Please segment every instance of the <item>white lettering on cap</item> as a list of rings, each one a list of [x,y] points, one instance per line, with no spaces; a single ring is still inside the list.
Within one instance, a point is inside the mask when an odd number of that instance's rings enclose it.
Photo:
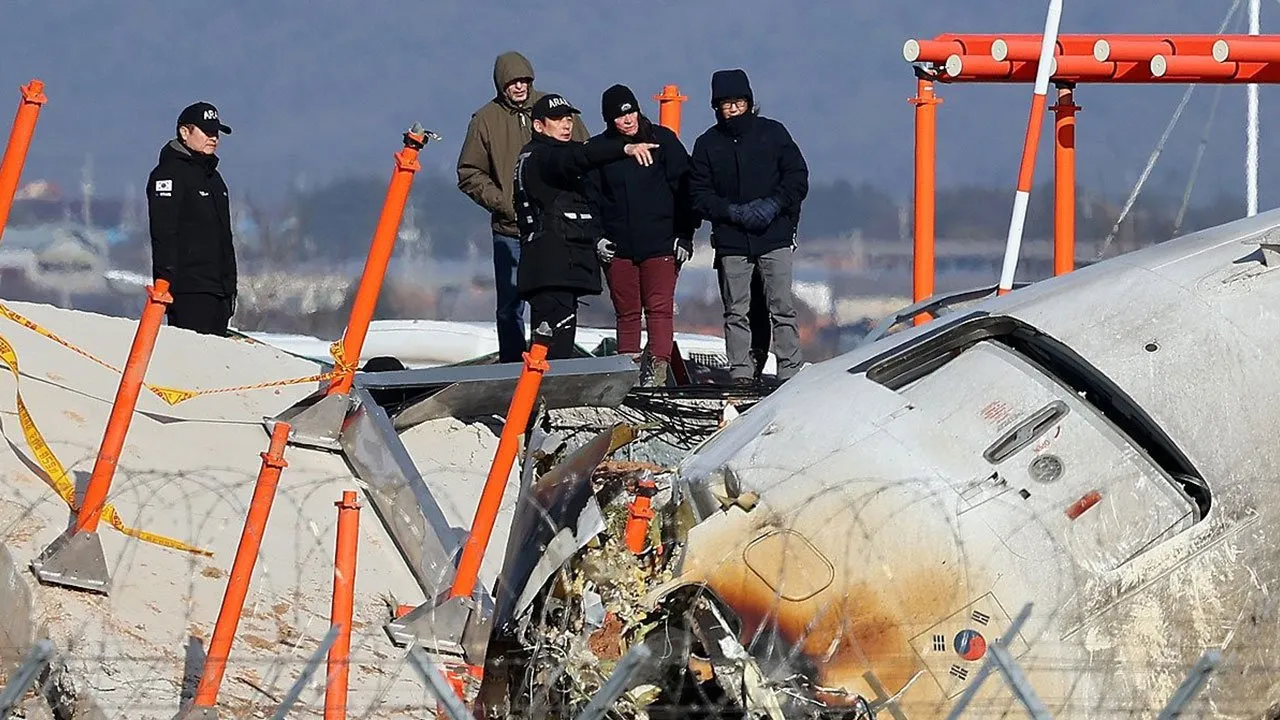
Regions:
[[[548,103],[549,107],[567,106],[568,102],[564,99],[560,97],[556,97],[554,98],[550,98]]]
[[[203,118],[206,120],[217,120],[218,118],[217,111],[213,109],[206,109],[203,113]]]

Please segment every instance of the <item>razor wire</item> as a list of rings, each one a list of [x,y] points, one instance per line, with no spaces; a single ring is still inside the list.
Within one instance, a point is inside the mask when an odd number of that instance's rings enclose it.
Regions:
[[[8,681],[0,692],[0,720],[8,720],[16,707],[32,685],[53,659],[55,652],[54,644],[45,638],[33,645],[21,663],[12,674]]]
[[[333,552],[332,534],[308,520],[307,508],[330,506],[339,490],[353,481],[342,472],[293,475],[286,469],[269,526],[276,533],[260,558],[294,549],[293,564],[260,563],[245,610],[246,623],[233,646],[221,712],[224,719],[260,717],[293,704],[297,716],[316,709],[317,692],[307,663],[317,663],[325,651],[320,632],[333,632],[327,616],[326,575]],[[654,645],[634,643],[622,655],[651,647],[654,663],[680,675],[655,684],[663,694],[648,709],[727,718],[741,716],[741,705],[769,701],[819,709],[815,695],[838,695],[865,718],[871,718],[872,699],[856,697],[841,688],[818,687],[818,678],[804,674],[814,652],[804,646],[813,638],[864,649],[842,622],[849,608],[836,603],[813,618],[798,636],[778,645],[781,661],[776,669],[764,664],[774,648],[767,632],[748,633],[724,644],[731,650],[714,659],[711,680],[701,680],[688,665],[701,663],[709,649],[672,618],[643,617],[636,634]],[[541,656],[545,673],[527,673],[519,652],[508,657],[514,686],[554,717],[575,717],[591,707],[607,706],[611,717],[632,717],[638,691],[651,679],[640,679],[621,662],[610,670],[613,654],[582,651],[606,631],[574,623],[587,614],[575,595],[564,591],[565,579],[588,574],[586,567],[599,560],[599,548],[590,547],[571,560],[543,591],[526,638],[535,646],[528,654]],[[114,499],[143,515],[167,512],[190,522],[193,536],[213,534],[220,519],[236,525],[247,509],[249,493],[242,470],[220,467],[170,472],[122,472]],[[349,717],[418,717],[440,700],[395,662],[404,655],[390,646],[380,625],[388,613],[374,612],[373,594],[387,591],[387,583],[357,583],[357,592],[365,597],[349,660],[353,679],[349,702]],[[131,636],[123,635],[111,644],[77,643],[67,654],[112,671],[78,670],[95,687],[114,686],[104,691],[128,717],[152,720],[159,689],[171,684],[175,659],[160,652],[164,639],[130,648]],[[199,557],[185,557],[175,566],[187,570],[186,587],[150,598],[165,613],[181,613],[179,625],[211,630],[215,604],[199,608],[175,601],[179,593],[194,597],[198,583],[208,583],[219,563]],[[848,526],[838,528],[853,543],[911,520],[910,507],[902,507],[881,518],[866,517],[855,502]],[[782,467],[765,455],[754,468],[799,483],[831,480],[830,455],[807,458],[800,467]],[[874,704],[881,717],[892,717],[892,706],[917,682],[934,681],[921,671],[904,683],[893,680]],[[262,630],[274,625],[272,603],[308,594],[314,597],[287,610],[291,631],[280,625],[272,635]],[[118,572],[155,570],[140,563],[142,555],[134,545],[122,549],[111,561]],[[47,510],[29,482],[0,505],[29,502],[24,512],[37,515]],[[361,542],[360,566],[376,565],[381,573],[400,558],[377,554],[375,543]],[[797,507],[834,507],[832,500],[843,495],[824,489],[801,499]],[[8,524],[0,513],[0,540],[22,537],[21,517]],[[931,503],[947,500],[949,487],[937,485],[920,489]],[[650,556],[625,556],[620,572],[645,568]],[[1134,674],[1184,672],[1155,664],[1128,669]],[[843,468],[837,478],[849,488],[857,488],[859,477]],[[1125,704],[1118,686],[1103,704]],[[92,458],[94,447],[69,449],[69,454]],[[827,622],[840,627],[831,637],[817,634]],[[706,398],[724,390],[704,389],[687,395]],[[375,513],[361,513],[375,529],[361,531],[377,533]],[[184,501],[174,502],[162,493],[179,491]],[[129,623],[139,620],[135,612],[114,619]],[[777,522],[790,526],[794,518],[781,512]],[[1086,673],[1084,662],[1061,671]],[[721,681],[740,692],[716,690]],[[413,649],[404,663],[416,669]],[[223,506],[201,506],[210,496]],[[962,560],[975,550],[960,545]],[[617,538],[601,537],[605,548]],[[995,653],[987,662],[1006,659]],[[786,602],[778,592],[772,602]],[[613,696],[609,703],[591,700]],[[489,459],[479,454],[476,466]]]
[[[327,654],[339,635],[340,627],[334,624],[315,651],[311,655],[299,676],[284,697],[271,720],[284,720],[300,696],[321,662]]]
[[[415,646],[409,649],[408,660],[437,701],[445,710],[451,720],[470,720],[470,714],[435,664],[429,659],[421,648]]]
[[[142,633],[152,616],[171,615],[176,625],[206,638],[213,629],[240,523],[247,509],[252,483],[233,479],[237,471],[229,467],[190,470],[175,474],[119,470],[111,498],[142,516],[168,515],[188,524],[192,535],[212,536],[223,517],[231,528],[231,550],[221,543],[214,558],[140,552],[137,544],[124,543],[105,557],[114,575],[145,577],[161,568],[175,583],[162,582],[154,593],[138,596],[138,589],[112,591],[112,603],[97,605],[82,593],[51,589],[45,597],[84,619],[68,626],[64,620],[55,630],[54,640],[65,649],[58,657],[58,676],[74,681],[77,693],[88,692],[100,704],[134,718],[160,718],[164,712],[155,703],[168,695],[178,699],[173,669],[184,665],[168,633]],[[268,524],[268,540],[260,551],[218,701],[222,718],[265,717],[314,703],[312,676],[337,637],[329,622],[329,574],[334,552],[332,522],[316,524],[306,516],[332,502],[351,481],[348,476],[291,476],[286,468]],[[381,622],[375,618],[387,610],[382,583],[364,587],[357,581],[357,622],[351,634],[349,717],[414,717],[386,711],[420,698],[420,691],[405,695],[413,685],[388,666]],[[56,518],[49,497],[40,497],[43,484],[33,478],[8,484],[9,497],[0,502],[0,538],[21,561],[32,552],[26,528]],[[366,563],[386,564],[362,541],[359,555]],[[293,565],[270,561],[283,552],[297,559]],[[92,459],[93,448],[86,446],[68,453]],[[367,521],[376,522],[374,513],[365,513]],[[20,680],[10,675],[11,687]],[[211,507],[204,498],[216,498]]]
[[[273,720],[282,720],[286,711],[296,703],[299,709],[305,707],[302,697],[312,675],[331,643],[335,632],[332,626],[316,648],[308,653],[301,675],[295,678],[293,673],[286,671],[304,658],[292,657],[290,653],[282,653],[271,662],[273,675],[266,676],[256,683],[260,700],[238,705],[233,696],[246,697],[233,692],[227,699],[230,704],[221,709],[223,720],[249,717],[255,712],[263,712],[261,699],[269,699],[276,713]],[[611,717],[633,717],[629,714],[619,713],[617,701],[620,688],[633,684],[636,667],[641,664],[638,659],[652,660],[641,656],[654,655],[646,646],[637,644],[632,647],[612,672],[604,676],[603,683],[579,683],[583,678],[575,678],[567,670],[569,666],[563,659],[557,661],[548,676],[554,678],[568,679],[578,683],[573,691],[581,699],[577,702],[587,701],[574,715],[550,715],[554,717],[574,717],[590,711],[594,713],[609,709]],[[364,688],[358,694],[353,684],[352,700],[349,712],[351,717],[402,717],[398,714],[391,714],[395,704],[389,696],[374,697],[374,688]],[[1203,686],[1211,667],[1206,668],[1204,661],[1192,670],[1189,679],[1170,701],[1169,707],[1174,708],[1175,714],[1161,717],[1175,717],[1179,708],[1186,709],[1188,703]],[[686,698],[681,702],[690,702],[688,706],[678,705],[667,709],[677,711],[683,708],[693,712],[700,708],[705,710],[709,717],[735,717],[738,711],[705,694]],[[1018,663],[994,648],[1003,648],[1005,643],[996,643],[987,659],[992,671],[1004,673],[1007,678],[1018,673]],[[361,636],[353,636],[353,645],[364,644],[372,649],[388,647],[385,639],[381,637],[378,628],[368,628],[366,633]],[[766,676],[756,680],[771,694],[779,695],[791,692],[785,678],[771,678]],[[430,700],[413,703],[414,712],[420,713],[435,701],[449,707],[449,695],[440,693],[448,687],[434,687]],[[123,662],[147,663],[140,653],[128,658],[111,657],[106,655],[98,656],[97,661],[116,666]],[[245,653],[250,649],[239,644],[232,651],[232,665],[242,670],[246,668]],[[408,663],[421,675],[422,660],[426,655],[416,648],[408,652]],[[351,663],[353,668],[359,663],[379,662],[374,655],[367,654],[360,658],[353,652]],[[754,655],[764,656],[764,648],[757,643],[748,642],[743,646]],[[292,685],[282,699],[276,699],[273,687],[282,686],[292,680]],[[149,671],[164,675],[165,660],[157,658]],[[886,704],[876,703],[878,716],[886,718],[893,717]],[[666,653],[666,663],[680,662],[683,655],[679,651]],[[328,542],[317,542],[316,550],[327,556],[331,550]],[[533,693],[544,695],[551,690],[544,685],[529,687]],[[142,713],[140,704],[135,706],[134,716],[150,718],[159,716]],[[900,688],[895,686],[887,689],[899,697],[907,688]],[[246,635],[253,636],[256,632],[250,628],[241,632],[238,644]],[[659,631],[666,634],[673,632],[672,628],[665,626]],[[196,618],[196,622],[207,625],[209,618]],[[857,707],[867,707],[867,702],[854,700]],[[253,616],[258,608],[246,606],[246,610]],[[815,496],[811,502],[822,503],[822,496]],[[260,667],[261,660],[253,660],[251,666]],[[1022,693],[1024,697],[1034,694],[1034,689]],[[1018,631],[1014,627],[1005,636],[1011,636]],[[798,648],[792,646],[793,657],[797,657]],[[296,502],[304,502],[304,497],[296,496]],[[323,558],[313,558],[307,562],[313,563]],[[513,714],[514,717],[530,717],[523,714]],[[1013,687],[1019,687],[1019,682],[1010,682]],[[869,714],[854,717],[878,717]],[[703,692],[693,688],[689,692]],[[1018,625],[1025,619],[1020,616]],[[282,502],[282,509],[289,506]],[[626,658],[638,658],[634,662]],[[367,642],[374,638],[372,645]],[[140,695],[139,704],[144,700]],[[660,708],[651,707],[655,712]],[[386,659],[381,663],[386,667]],[[606,703],[604,698],[612,698]],[[548,612],[555,615],[553,609]],[[241,662],[237,663],[238,655]],[[1151,668],[1145,671],[1155,671]]]

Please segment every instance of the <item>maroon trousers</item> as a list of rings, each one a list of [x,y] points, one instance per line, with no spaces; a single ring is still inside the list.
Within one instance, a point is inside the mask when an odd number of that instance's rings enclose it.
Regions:
[[[640,354],[641,320],[643,312],[648,333],[648,351],[654,359],[670,361],[673,345],[674,294],[678,272],[674,256],[648,258],[640,262],[616,257],[606,267],[606,277],[616,314],[616,329],[619,354]]]

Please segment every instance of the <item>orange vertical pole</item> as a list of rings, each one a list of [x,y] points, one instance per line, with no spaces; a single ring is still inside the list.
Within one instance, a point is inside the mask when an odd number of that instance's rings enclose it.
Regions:
[[[102,511],[125,440],[143,381],[165,311],[165,306],[172,302],[168,280],[160,279],[147,288],[147,298],[114,401],[105,432],[76,522],[76,532],[96,532]]]
[[[661,94],[655,95],[654,99],[659,101],[659,124],[671,130],[679,137],[680,134],[682,103],[689,98],[680,94],[678,85],[665,85]]]
[[[543,375],[549,368],[546,358],[551,330],[543,323],[535,332],[531,349],[524,354],[524,367],[516,385],[493,462],[486,481],[470,531],[460,557],[450,593],[451,598],[470,597],[474,589],[480,567],[515,459],[521,436],[526,430]]]
[[[1075,235],[1075,115],[1080,108],[1074,102],[1073,84],[1061,82],[1058,86],[1058,102],[1052,108],[1055,114],[1055,222],[1054,245],[1054,276],[1070,273],[1074,268]]]
[[[0,237],[2,237],[18,186],[22,171],[34,132],[41,107],[47,102],[42,81],[33,78],[26,86],[19,87],[22,97],[0,167]]]
[[[375,311],[381,287],[394,247],[405,206],[407,202],[415,173],[420,169],[418,153],[426,144],[427,132],[416,125],[404,134],[404,148],[395,155],[395,168],[373,238],[342,341],[343,360],[349,364],[349,369],[334,378],[327,389],[327,394],[344,394],[350,391],[364,341]]]
[[[910,101],[915,105],[915,174],[914,197],[914,245],[913,302],[919,302],[933,295],[935,276],[935,216],[936,178],[936,107],[942,100],[935,96],[933,81],[925,77],[919,77],[917,83],[917,96]],[[926,323],[931,317],[926,313],[920,313],[912,320],[916,326]]]
[[[198,708],[212,708],[215,704],[232,643],[241,614],[282,469],[288,466],[283,456],[291,427],[287,422],[277,422],[274,427],[268,451],[261,454],[262,463],[223,600],[209,647],[205,666],[192,706]]]
[[[629,508],[629,515],[624,534],[626,546],[634,554],[642,554],[645,550],[651,520],[655,514],[651,504],[651,499],[656,493],[656,483],[650,478],[646,477],[638,481],[635,496]]]
[[[680,135],[682,105],[688,98],[680,94],[678,85],[664,85],[662,93],[652,97],[659,102],[659,124],[674,132],[678,139]],[[677,384],[687,384],[690,379],[678,343],[673,341],[671,365]]]
[[[324,716],[324,720],[345,720],[350,661],[349,656],[358,538],[360,505],[355,491],[344,491],[342,500],[334,504],[339,508],[337,525],[331,624],[339,627],[339,633],[328,655],[327,677]]]

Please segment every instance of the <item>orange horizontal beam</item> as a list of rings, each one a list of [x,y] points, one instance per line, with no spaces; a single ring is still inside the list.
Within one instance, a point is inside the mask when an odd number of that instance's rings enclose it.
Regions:
[[[1099,62],[1090,57],[1074,55],[1053,58],[1054,67],[1051,71],[1051,80],[1072,82],[1155,82],[1147,64],[1133,63],[1107,63]],[[945,82],[1034,82],[1037,62],[1026,61],[1012,62],[1000,62],[989,57],[953,55],[944,65],[943,74],[939,79]]]
[[[910,39],[905,42],[903,48],[903,57],[908,62],[943,63],[951,54],[989,54],[995,37],[990,35],[988,39],[974,38],[963,40],[945,38],[928,40]]]
[[[1220,59],[1247,62],[1280,62],[1280,36],[1253,36],[1241,34],[1181,34],[1078,33],[1059,35],[1057,55],[1093,54],[1098,61],[1127,62],[1146,62],[1156,54],[1213,54],[1221,47],[1237,54]],[[1038,60],[1041,35],[1024,33],[983,34],[942,33],[931,39],[910,39],[904,46],[904,58],[909,62],[926,62],[940,64],[951,54],[970,55],[993,53],[996,60],[1017,61]]]
[[[1172,36],[1161,38],[1130,39],[1124,38],[1100,38],[1093,47],[1092,54],[1096,60],[1116,62],[1149,62],[1152,57],[1158,54],[1171,55],[1209,55],[1215,42],[1223,37],[1219,35],[1198,35],[1194,36]]]
[[[1269,84],[1280,83],[1280,63],[1240,62],[1219,62],[1211,57],[1155,56],[1150,63],[1151,74],[1162,79],[1167,78],[1171,81],[1188,82],[1249,83]]]
[[[1144,78],[1152,78],[1147,63],[1127,62],[1102,62],[1088,56],[1066,56],[1056,59],[1055,76],[1061,76],[1096,82],[1105,81],[1134,82]]]
[[[1038,50],[1042,35],[1034,34],[968,34],[942,33],[931,39],[911,38],[904,43],[903,55],[906,62],[923,62],[942,64],[951,54],[968,55],[983,55],[992,53],[995,43],[1032,43],[1037,49],[1034,58],[1038,59]],[[1093,44],[1099,36],[1095,34],[1088,35],[1060,35],[1059,48],[1066,46],[1073,52],[1076,46],[1085,46],[1084,53],[1091,52]]]
[[[1013,77],[1015,73],[1030,66],[1033,76],[1035,71],[1035,63],[1023,62],[1000,61],[984,55],[965,55],[953,54],[947,58],[940,69],[939,80],[948,81],[963,79],[1007,80]]]
[[[1214,59],[1220,62],[1280,62],[1280,37],[1274,36],[1247,36],[1243,37],[1221,37],[1212,45],[1211,54]]]
[[[1193,82],[1216,84],[1256,83],[1263,84],[1280,84],[1280,63],[1219,63],[1209,56],[1167,56],[1159,55],[1148,62],[1099,62],[1090,57],[1064,56],[1055,58],[1051,79],[1058,82],[1113,84],[1177,84]],[[1004,62],[982,55],[951,55],[940,69],[938,81],[950,83],[1034,83],[1037,63],[1030,61]]]
[[[1019,39],[1008,37],[1001,37],[991,44],[991,57],[999,61],[1038,61],[1042,42],[1038,39]],[[1063,56],[1078,55],[1088,55],[1092,53],[1096,38],[1092,36],[1061,36],[1056,43],[1055,55]]]

